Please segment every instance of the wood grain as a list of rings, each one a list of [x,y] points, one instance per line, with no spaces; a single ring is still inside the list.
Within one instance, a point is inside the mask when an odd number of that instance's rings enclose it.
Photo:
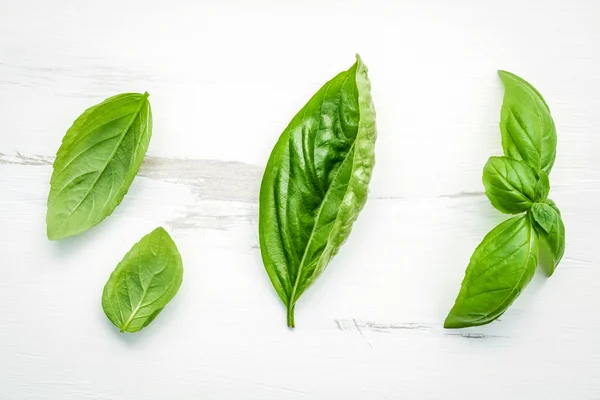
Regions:
[[[600,312],[600,256],[597,251],[600,199],[600,52],[600,3],[592,0],[472,1],[316,1],[291,2],[226,0],[166,3],[153,0],[87,2],[26,0],[0,3],[0,255],[0,400],[136,400],[191,399],[256,400],[335,399],[358,400],[451,399],[600,400]],[[367,205],[347,243],[318,282],[297,305],[296,330],[286,329],[285,312],[262,267],[257,237],[258,187],[269,152],[287,123],[322,83],[352,63],[357,51],[369,66],[378,118],[377,162]],[[487,326],[461,330],[443,330],[442,322],[456,295],[470,256],[482,237],[503,218],[484,196],[480,173],[488,156],[501,154],[498,124],[503,90],[495,71],[501,67],[527,78],[544,94],[558,126],[558,156],[551,177],[551,195],[563,212],[568,243],[564,259],[551,280],[539,273],[502,319]],[[119,92],[147,90],[151,95],[155,126],[148,155],[127,196],[112,216],[87,233],[56,243],[45,238],[45,212],[53,157],[66,130],[83,109]],[[121,335],[104,316],[100,304],[102,288],[113,268],[133,243],[160,224],[170,231],[182,254],[185,271],[181,292],[150,327],[136,335]]]

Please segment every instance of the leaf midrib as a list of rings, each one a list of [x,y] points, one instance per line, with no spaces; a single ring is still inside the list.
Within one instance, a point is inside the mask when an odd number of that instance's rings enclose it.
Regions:
[[[540,113],[536,107],[522,101],[517,97],[515,95],[514,99],[525,107],[532,111],[536,118],[540,128],[539,143],[537,143],[539,147],[535,150],[538,154],[537,166],[537,170],[543,170],[543,139],[545,131],[545,124],[542,117]],[[523,126],[510,106],[509,111],[513,116],[518,124],[526,135],[531,141],[535,145],[535,140],[530,137],[527,133],[527,131]],[[534,104],[538,94],[530,89],[527,85],[523,85],[524,90],[530,97]],[[547,106],[542,98],[542,103]]]
[[[299,265],[297,274],[292,292],[289,301],[288,307],[292,307],[294,304],[294,299],[300,280],[301,274],[309,248],[315,235],[316,228],[318,224],[323,207],[328,197],[332,191],[331,189],[333,185],[330,185],[319,207],[319,210],[315,219],[315,223],[311,231],[311,233],[303,254],[303,256]],[[340,165],[340,167],[331,182],[335,182],[342,168],[341,167],[348,159],[354,148],[356,141],[356,139],[352,144],[347,154]],[[336,214],[336,218],[334,221],[338,219]],[[346,189],[346,195],[348,190]]]
[[[302,259],[301,259],[292,291],[288,300],[287,308],[289,309],[294,306],[296,293],[297,291],[308,250],[309,249],[315,234],[316,228],[325,203],[332,190],[332,184],[327,189],[319,208],[309,239],[303,253]],[[341,170],[343,165],[347,160],[350,154],[351,154],[358,139],[358,131],[356,137],[343,160],[340,164],[340,166],[331,182],[335,182]],[[341,93],[350,76],[349,73],[340,87],[340,102],[341,100]],[[324,99],[329,89],[329,86],[325,92]],[[359,109],[359,123],[360,121],[360,107]],[[348,190],[347,188],[344,198]],[[337,214],[335,219],[337,221]],[[322,103],[320,108],[322,108]]]
[[[154,272],[146,287],[143,291],[142,295],[139,300],[137,306],[132,311],[128,319],[121,328],[121,333],[128,329],[131,323],[135,318],[138,312],[142,306],[146,307],[161,299],[161,296],[157,297],[157,299],[152,302],[148,303],[144,305],[143,303],[147,295],[153,280],[166,269],[171,261],[172,253],[169,253],[169,257],[163,268],[157,272]],[[141,251],[138,258],[138,271],[140,271],[141,263],[139,259],[141,256]],[[163,294],[168,292],[171,286],[170,284],[165,287]]]
[[[138,116],[145,102],[149,95],[146,91],[142,96],[140,103],[132,115],[132,117],[124,129],[122,134],[103,167],[99,172],[98,175],[91,184],[86,192],[82,198],[74,208],[69,212],[68,216],[64,218],[59,226],[59,229],[64,224],[81,205],[89,195],[103,174],[121,145],[127,133],[130,129],[133,123]]]

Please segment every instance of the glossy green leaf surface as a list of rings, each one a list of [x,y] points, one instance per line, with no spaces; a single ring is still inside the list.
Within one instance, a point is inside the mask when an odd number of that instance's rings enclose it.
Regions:
[[[357,55],[357,61],[350,69],[339,74],[323,86],[298,113],[281,135],[271,154],[263,178],[260,191],[259,232],[261,252],[266,270],[277,293],[288,309],[288,326],[294,327],[294,308],[297,301],[309,286],[317,279],[348,236],[353,224],[366,201],[368,188],[374,163],[374,149],[376,136],[375,115],[366,67]]]
[[[501,111],[500,127],[502,136],[502,145],[506,156],[514,159],[526,161],[536,172],[542,170],[549,174],[556,156],[557,137],[555,125],[546,102],[541,95],[533,86],[523,79],[507,71],[498,71],[505,88],[505,93]]]
[[[147,94],[127,93],[112,97],[88,109],[78,118],[67,132],[57,153],[50,183],[51,187],[48,199],[47,222],[47,234],[49,239],[57,240],[81,233],[96,225],[113,212],[120,203],[127,192],[142,162],[150,141],[152,129],[152,116]]]
[[[553,201],[548,199],[545,203],[554,211],[555,215],[552,219],[553,223],[549,227],[538,229],[540,240],[540,248],[539,259],[541,267],[547,276],[551,276],[561,260],[564,254],[565,248],[565,228],[560,211],[558,209]]]
[[[557,219],[560,217],[557,211],[547,203],[536,203],[531,207],[531,212],[534,219],[547,234],[555,224]]]
[[[523,212],[531,208],[534,201],[535,195],[534,189],[537,179],[535,172],[529,165],[522,161],[512,159],[505,157],[490,157],[483,170],[483,181],[486,195],[494,207],[503,213],[514,214]]]
[[[538,235],[526,213],[509,219],[503,222],[486,235],[473,254],[469,264],[456,301],[444,323],[444,328],[461,328],[486,324],[496,319],[504,313],[530,281],[534,274],[537,263],[539,246]]]
[[[547,199],[549,193],[550,187],[549,176],[545,171],[541,170],[539,173],[539,177],[534,189],[535,193],[535,201],[539,202]]]
[[[103,310],[110,321],[123,332],[136,332],[142,329],[152,322],[177,293],[182,283],[183,269],[181,256],[175,244],[170,236],[164,229],[159,227],[144,237],[137,243],[130,250],[112,273],[104,288],[102,299]]]

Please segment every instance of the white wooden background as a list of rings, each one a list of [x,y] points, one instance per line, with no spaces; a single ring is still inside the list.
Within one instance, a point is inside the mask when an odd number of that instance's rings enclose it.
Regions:
[[[600,247],[600,2],[595,0],[313,1],[162,1],[0,0],[0,399],[5,400],[221,400],[343,400],[499,399],[600,400]],[[378,121],[377,161],[368,202],[348,242],[319,281],[298,302],[295,331],[286,328],[284,311],[262,267],[257,238],[257,196],[261,175],[272,146],[291,118],[324,82],[353,63],[358,51],[370,69]],[[503,219],[482,193],[481,170],[488,156],[502,154],[498,124],[503,91],[495,70],[508,69],[530,80],[548,100],[558,128],[558,154],[551,178],[551,196],[561,208],[566,226],[567,248],[561,266],[549,281],[539,274],[507,313],[492,325],[459,331],[443,330],[442,322],[454,300],[471,253],[485,233]],[[45,235],[45,213],[52,159],[68,126],[85,108],[121,91],[150,91],[154,117],[154,133],[144,165],[119,209],[99,226],[69,241],[49,242]],[[178,295],[150,327],[135,335],[120,335],[105,317],[100,306],[101,291],[113,268],[135,241],[160,224],[172,233],[184,258],[184,282]]]

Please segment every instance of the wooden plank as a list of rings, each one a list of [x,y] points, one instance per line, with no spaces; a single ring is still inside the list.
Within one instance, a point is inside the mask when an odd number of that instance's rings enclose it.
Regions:
[[[194,399],[253,400],[338,399],[355,400],[451,399],[595,400],[600,398],[600,312],[600,254],[596,251],[600,216],[600,135],[600,52],[600,3],[593,1],[385,1],[381,0],[277,2],[271,0],[167,3],[158,1],[48,2],[26,0],[0,4],[0,256],[0,400],[73,400]],[[357,50],[369,66],[378,116],[377,162],[368,202],[349,239],[325,273],[297,304],[295,331],[285,327],[285,312],[262,267],[257,236],[258,190],[265,163],[275,141],[295,113],[328,78],[350,66]],[[481,170],[488,156],[501,154],[498,120],[503,90],[494,70],[500,68],[514,71],[538,86],[550,105],[559,130],[558,158],[551,176],[551,195],[563,212],[567,235],[567,253],[552,279],[538,275],[500,321],[470,330],[443,330],[442,323],[457,294],[469,257],[483,236],[505,217],[493,209],[483,193]],[[45,238],[45,216],[51,164],[64,132],[83,109],[117,92],[149,90],[154,116],[154,132],[147,158],[124,201],[108,219],[86,233],[58,243]],[[135,335],[120,335],[105,317],[100,306],[101,290],[113,268],[134,242],[160,224],[171,232],[182,254],[185,271],[181,292],[149,328]]]

